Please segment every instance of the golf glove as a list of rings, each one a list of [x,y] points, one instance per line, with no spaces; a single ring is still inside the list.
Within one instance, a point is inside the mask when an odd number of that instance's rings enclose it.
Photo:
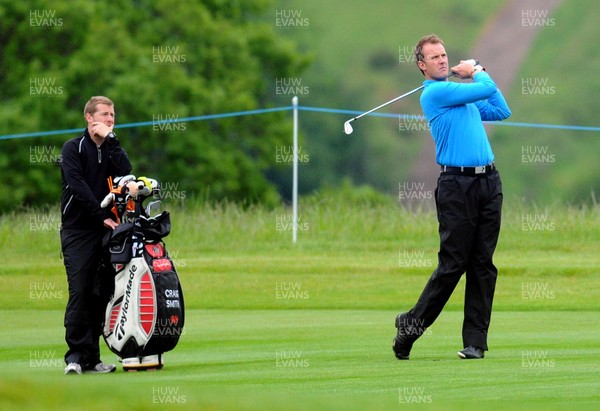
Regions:
[[[476,71],[481,71],[481,70],[485,71],[485,68],[481,65],[479,61],[474,59],[469,59],[464,61],[464,62],[473,65],[473,72]]]

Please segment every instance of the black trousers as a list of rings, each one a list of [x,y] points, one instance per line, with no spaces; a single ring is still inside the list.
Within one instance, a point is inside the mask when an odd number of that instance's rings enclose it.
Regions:
[[[102,239],[105,232],[95,232],[87,230],[61,229],[61,243],[68,284],[69,296],[64,319],[65,339],[69,348],[64,357],[67,364],[74,362],[80,364],[84,369],[94,366],[100,362],[100,354],[99,341],[102,331],[106,307],[111,295],[114,291],[114,280],[115,272],[110,262],[109,252],[102,247]]]
[[[472,345],[488,350],[487,337],[497,276],[497,270],[492,260],[499,234],[501,221],[501,210],[503,198],[501,181],[498,171],[494,170],[490,174],[470,175],[440,174],[436,191],[436,204],[439,224],[440,248],[438,255],[438,265],[431,276],[415,306],[409,311],[409,315],[425,327],[429,327],[437,318],[453,292],[462,275],[466,272],[466,285],[464,301],[464,317],[462,333],[464,347]]]

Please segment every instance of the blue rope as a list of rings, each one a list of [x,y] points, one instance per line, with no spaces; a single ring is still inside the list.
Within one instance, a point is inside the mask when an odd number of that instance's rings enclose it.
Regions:
[[[161,124],[200,121],[233,117],[245,116],[292,110],[294,106],[283,107],[242,111],[209,115],[205,115],[155,121],[150,121],[138,122],[116,125],[115,129],[150,126]],[[504,121],[500,122],[487,122],[495,125],[521,127],[555,129],[582,131],[600,131],[600,127],[590,126],[564,125],[539,123],[509,122]],[[0,135],[0,140],[16,139],[78,133],[82,131],[83,127],[78,128],[36,132]],[[317,112],[350,115],[358,115],[364,113],[360,111],[337,109],[318,107],[298,106],[298,109],[302,111]],[[424,116],[420,115],[381,113],[374,112],[369,114],[369,116],[406,119],[421,120],[425,120]]]
[[[538,123],[511,122],[503,121],[499,122],[495,121],[490,122],[486,121],[483,123],[490,123],[496,125],[523,127],[543,128],[552,129],[562,129],[584,131],[600,131],[600,127],[588,126],[562,125]],[[333,113],[337,114],[358,115],[364,113],[359,111],[326,108],[298,106],[299,110],[308,111]],[[422,115],[398,114],[386,113],[379,113],[375,112],[367,115],[368,116],[408,119],[421,120],[425,121],[425,117]]]
[[[150,121],[138,122],[115,125],[114,129],[131,128],[136,127],[151,126],[161,124],[185,122],[200,121],[223,118],[244,116],[291,110],[292,106],[284,107],[252,110],[217,114],[188,117],[173,119],[168,119],[157,121]],[[79,128],[27,133],[17,134],[0,135],[0,140],[34,137],[41,137],[45,136],[66,134],[81,133],[84,128],[83,126]]]
[[[210,115],[206,115],[172,119],[167,119],[159,121],[149,121],[133,123],[129,123],[115,126],[115,128],[125,128],[136,127],[151,126],[159,124],[200,121],[215,119],[253,115],[275,112],[291,110],[292,106],[285,107],[251,110]]]

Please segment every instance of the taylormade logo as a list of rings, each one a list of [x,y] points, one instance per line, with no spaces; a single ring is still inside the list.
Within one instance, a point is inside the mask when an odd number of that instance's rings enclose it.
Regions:
[[[129,277],[128,282],[126,287],[125,298],[122,307],[121,313],[121,317],[119,323],[115,332],[117,340],[121,340],[125,335],[125,324],[128,322],[127,317],[130,300],[133,281],[137,267],[136,265],[133,265],[129,272]]]

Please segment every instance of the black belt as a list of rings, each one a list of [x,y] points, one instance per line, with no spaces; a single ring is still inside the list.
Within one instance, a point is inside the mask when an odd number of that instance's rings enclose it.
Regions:
[[[471,167],[463,167],[447,166],[441,165],[441,173],[446,174],[455,174],[474,175],[489,174],[495,170],[496,170],[495,163],[490,164],[485,166]]]

